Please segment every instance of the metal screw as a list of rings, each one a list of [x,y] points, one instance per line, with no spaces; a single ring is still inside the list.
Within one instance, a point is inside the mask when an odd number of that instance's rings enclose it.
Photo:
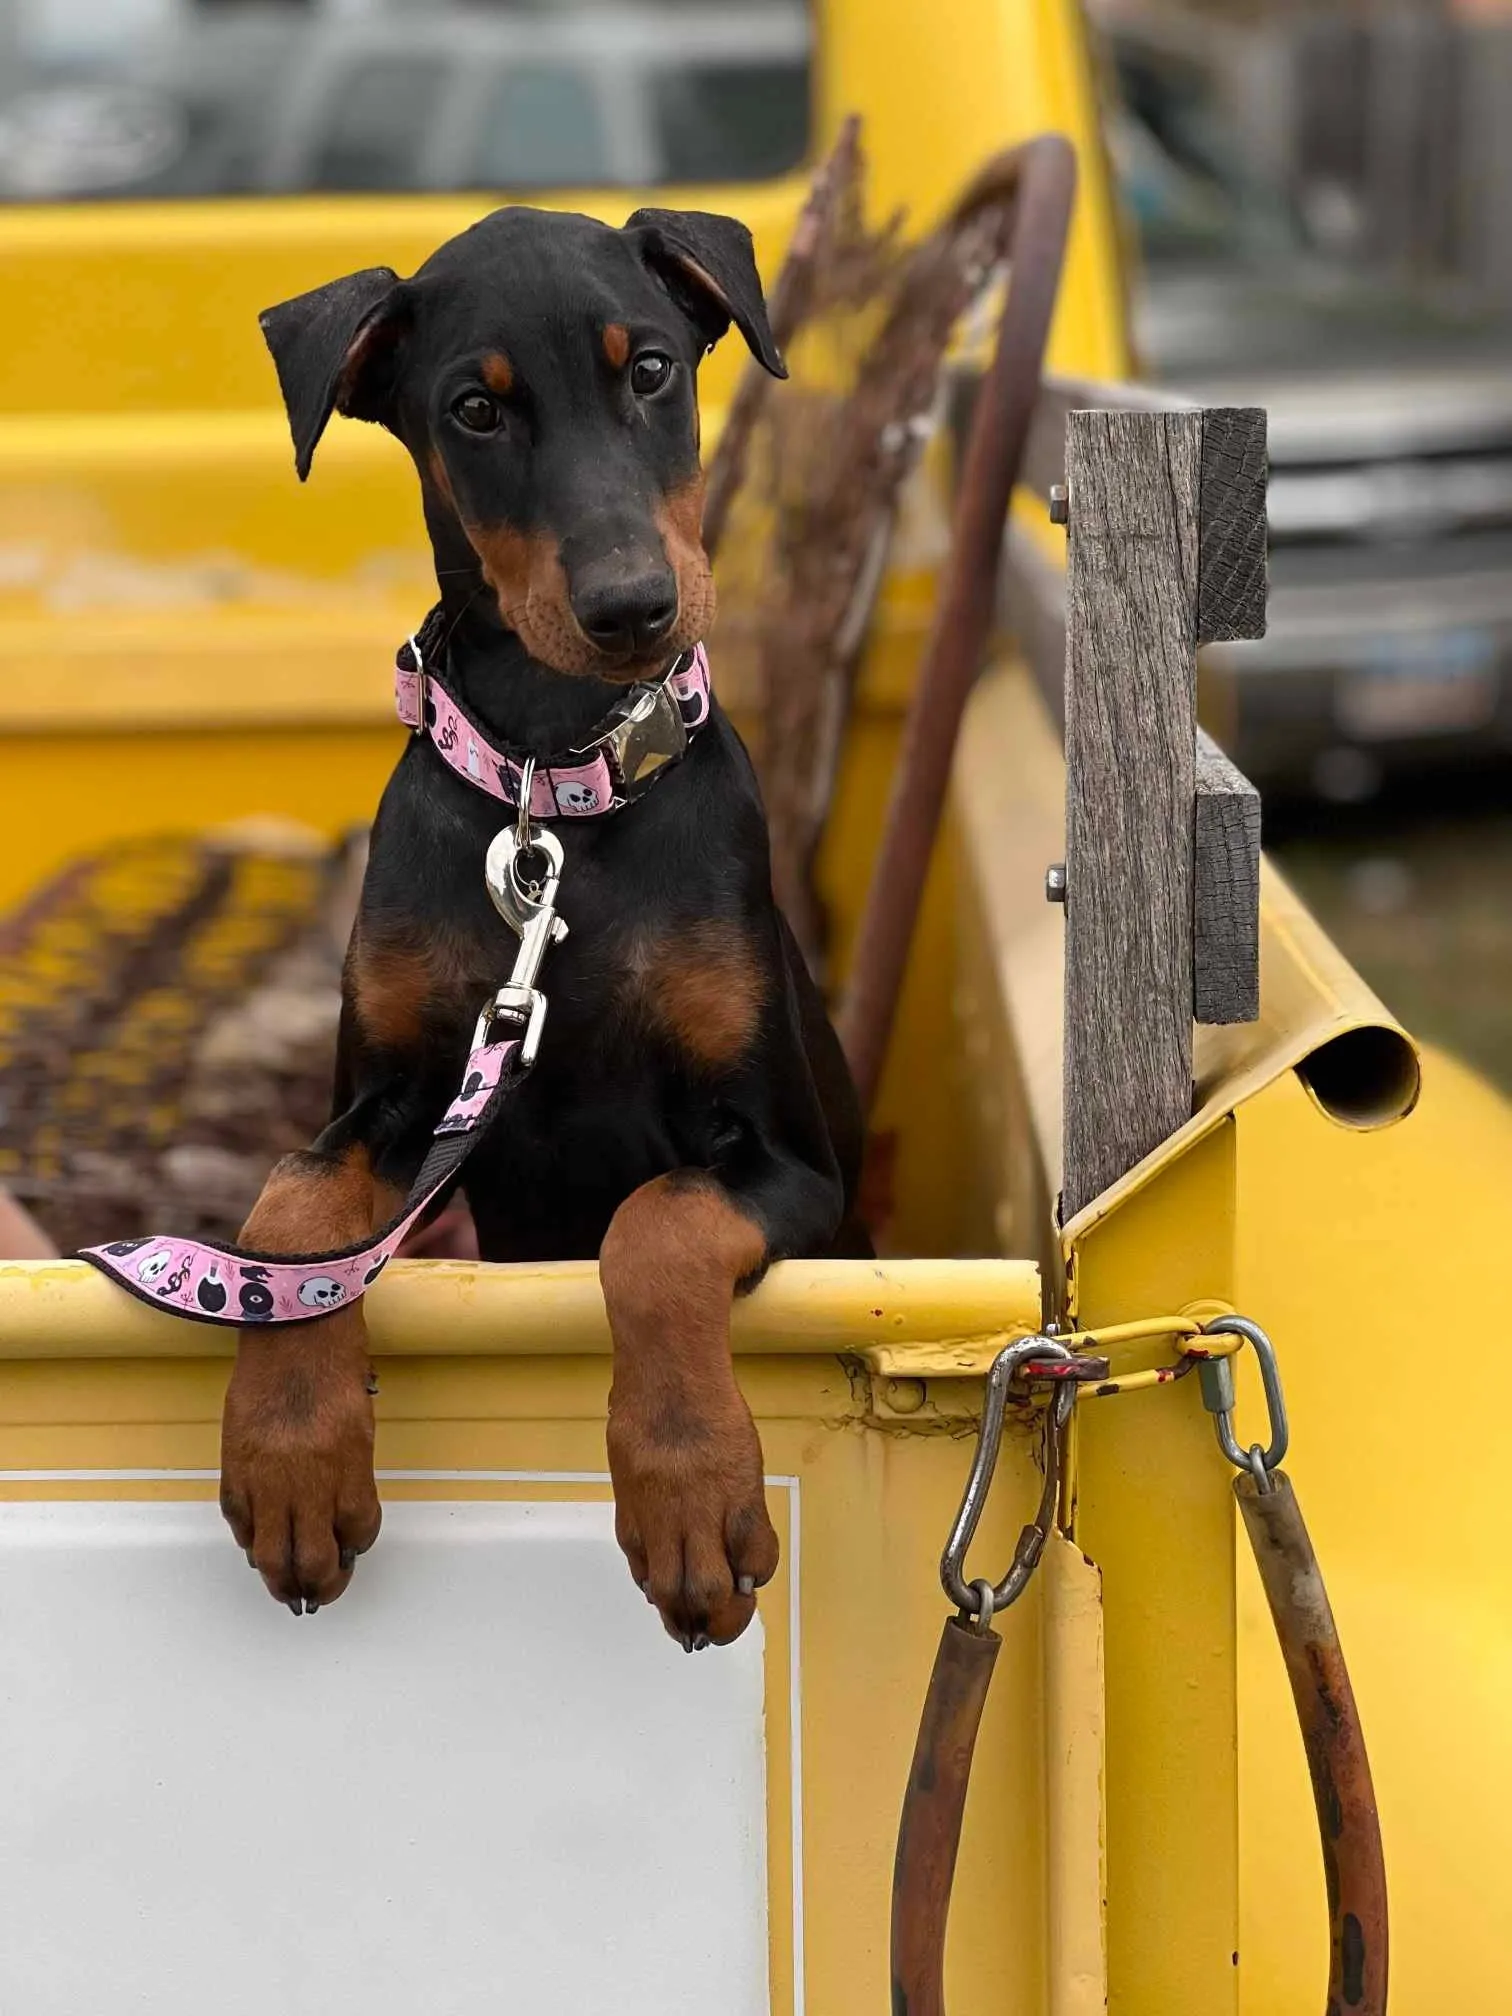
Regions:
[[[1064,904],[1067,899],[1067,872],[1065,863],[1055,863],[1046,870],[1045,885],[1046,900],[1052,903]]]
[[[1051,485],[1049,492],[1049,515],[1051,524],[1066,525],[1069,521],[1069,486],[1063,482]]]
[[[927,1395],[924,1380],[913,1378],[896,1378],[888,1381],[885,1393],[886,1402],[892,1412],[903,1415],[916,1414],[923,1406]]]

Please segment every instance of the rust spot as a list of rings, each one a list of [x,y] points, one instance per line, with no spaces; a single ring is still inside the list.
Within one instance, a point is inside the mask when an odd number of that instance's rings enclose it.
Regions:
[[[679,614],[675,632],[666,642],[671,648],[685,649],[704,638],[712,627],[717,604],[712,570],[702,542],[702,525],[705,483],[701,469],[685,483],[662,498],[653,513],[668,562],[678,580]]]
[[[508,359],[500,352],[488,354],[483,360],[480,368],[482,380],[488,388],[500,396],[507,396],[514,387],[514,373]]]
[[[677,932],[643,933],[632,939],[627,963],[629,1004],[634,1015],[671,1039],[678,1052],[696,1067],[715,1071],[732,1065],[750,1049],[767,995],[767,978],[750,942],[736,925],[709,919]]]
[[[629,332],[623,324],[611,323],[604,328],[602,339],[604,353],[611,367],[617,370],[623,370],[629,359],[631,345]]]

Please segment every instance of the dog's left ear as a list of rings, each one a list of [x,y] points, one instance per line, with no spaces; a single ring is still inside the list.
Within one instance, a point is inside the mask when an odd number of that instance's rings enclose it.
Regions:
[[[313,454],[333,410],[384,424],[390,420],[395,350],[408,320],[408,306],[398,274],[384,266],[354,273],[264,311],[259,320],[277,370],[293,438],[299,480],[307,478]]]
[[[718,341],[733,320],[754,357],[777,379],[789,375],[771,332],[749,229],[734,218],[706,212],[641,209],[632,214],[623,228],[639,240],[645,260],[661,278],[710,344]]]

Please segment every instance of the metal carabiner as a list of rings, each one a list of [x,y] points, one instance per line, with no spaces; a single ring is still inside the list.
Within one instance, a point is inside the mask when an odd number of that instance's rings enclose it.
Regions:
[[[1264,1330],[1248,1319],[1235,1315],[1216,1318],[1203,1326],[1202,1335],[1231,1334],[1242,1337],[1254,1350],[1260,1369],[1269,1418],[1270,1442],[1263,1450],[1258,1443],[1246,1450],[1237,1442],[1232,1425],[1236,1394],[1231,1358],[1221,1358],[1200,1363],[1199,1374],[1205,1405],[1214,1416],[1218,1442],[1225,1457],[1237,1470],[1252,1474],[1260,1491],[1271,1490],[1270,1474],[1278,1468],[1289,1449],[1289,1425],[1275,1350]]]
[[[1055,1387],[1045,1418],[1043,1466],[1044,1484],[1035,1521],[1022,1530],[1010,1567],[999,1583],[980,1588],[964,1579],[964,1561],[986,1504],[998,1458],[1010,1385],[1025,1365],[1035,1361],[1066,1361],[1074,1355],[1064,1343],[1039,1335],[1007,1346],[996,1358],[987,1376],[978,1442],[962,1501],[941,1559],[940,1573],[943,1590],[965,1619],[977,1620],[987,1610],[987,1621],[1019,1599],[1037,1567],[1053,1525],[1059,1490],[1064,1432],[1075,1404],[1076,1385],[1069,1379]]]
[[[489,896],[502,918],[519,937],[520,945],[510,979],[484,1010],[474,1035],[475,1050],[487,1039],[493,1021],[503,1018],[514,1022],[521,1030],[520,1068],[528,1070],[536,1060],[544,1024],[547,999],[535,983],[547,949],[568,937],[568,926],[555,909],[564,857],[560,840],[545,828],[535,831],[529,851],[542,857],[547,871],[542,881],[525,884],[518,867],[522,852],[516,828],[506,827],[495,836],[486,854],[485,878]]]

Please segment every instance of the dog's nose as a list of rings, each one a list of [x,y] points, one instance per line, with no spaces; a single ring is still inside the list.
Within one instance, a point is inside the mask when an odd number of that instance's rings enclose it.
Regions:
[[[678,584],[671,568],[663,565],[631,577],[620,575],[611,580],[579,582],[571,593],[572,610],[585,635],[606,655],[623,658],[644,656],[671,630],[678,613]]]

